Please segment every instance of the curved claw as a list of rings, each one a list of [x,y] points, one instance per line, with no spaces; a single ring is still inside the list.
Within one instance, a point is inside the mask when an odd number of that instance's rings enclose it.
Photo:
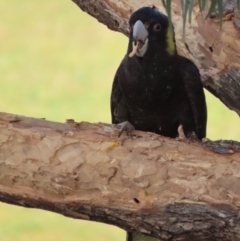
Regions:
[[[194,131],[192,132],[187,135],[187,139],[191,140],[192,141],[200,141],[197,136],[195,132]]]
[[[120,137],[124,131],[127,133],[128,136],[134,129],[135,131],[135,128],[130,122],[126,121],[125,122],[119,123],[118,126],[120,126],[120,131],[118,137]]]
[[[183,126],[181,125],[179,125],[178,129],[179,139],[187,139],[191,141],[200,141],[197,136],[195,132],[194,131],[190,132],[186,137],[184,133]]]

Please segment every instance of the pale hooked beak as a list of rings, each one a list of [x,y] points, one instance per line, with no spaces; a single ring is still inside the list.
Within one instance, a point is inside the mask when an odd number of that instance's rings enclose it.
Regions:
[[[148,32],[142,21],[139,20],[134,24],[133,29],[133,41],[134,39],[133,45],[133,49],[132,56],[130,56],[130,57],[134,56],[135,52],[138,57],[143,57],[147,50],[148,46]]]

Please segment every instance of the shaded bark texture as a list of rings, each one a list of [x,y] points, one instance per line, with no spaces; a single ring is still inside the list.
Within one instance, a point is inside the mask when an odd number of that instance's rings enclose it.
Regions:
[[[70,120],[64,124],[26,117],[0,113],[0,201],[21,206],[44,209],[59,213],[73,218],[97,221],[115,225],[129,231],[137,231],[166,240],[227,240],[240,240],[240,142],[218,142],[190,143],[186,140],[176,140],[145,132],[135,131],[131,137],[124,134],[118,139],[119,129],[111,125],[104,124],[76,123]]]
[[[204,87],[222,101],[226,106],[240,115],[240,26],[240,10],[236,9],[232,6],[234,1],[224,1],[228,2],[224,16],[222,30],[220,30],[218,17],[209,18],[204,24],[202,15],[197,4],[194,6],[191,25],[187,23],[186,30],[185,41],[182,40],[183,35],[182,14],[179,0],[172,0],[172,17],[176,38],[178,50],[179,54],[193,60],[200,70]],[[84,11],[92,16],[112,30],[121,32],[127,36],[129,35],[128,19],[132,12],[143,6],[154,6],[158,7],[160,11],[165,12],[164,8],[161,0],[143,0],[139,1],[133,0],[72,0]]]

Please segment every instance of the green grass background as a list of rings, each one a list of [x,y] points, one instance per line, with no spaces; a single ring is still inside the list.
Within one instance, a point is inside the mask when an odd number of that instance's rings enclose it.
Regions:
[[[127,38],[120,34],[111,31],[91,17],[84,13],[74,4],[69,0],[43,0],[39,1],[29,0],[0,0],[0,77],[1,81],[0,96],[0,111],[36,117],[45,117],[50,120],[61,121],[72,118],[78,121],[83,120],[93,122],[110,122],[109,100],[113,76],[126,50]],[[70,219],[56,214],[39,210],[31,210],[4,204],[0,204],[0,241],[50,241],[54,240],[63,241],[91,241],[97,241],[124,240],[125,234],[122,230],[111,226]],[[233,112],[229,110],[216,98],[207,93],[208,108],[208,137],[212,139],[222,138],[240,140],[240,124],[238,116]]]

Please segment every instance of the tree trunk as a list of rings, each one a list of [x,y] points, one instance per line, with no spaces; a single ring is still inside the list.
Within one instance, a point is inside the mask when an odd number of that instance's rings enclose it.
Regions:
[[[22,206],[44,209],[59,213],[74,218],[98,221],[115,225],[129,231],[137,231],[166,240],[222,240],[240,240],[240,143],[234,142],[226,142],[218,143],[218,151],[223,147],[228,150],[227,155],[216,153],[210,150],[210,146],[217,143],[191,143],[187,141],[167,138],[151,133],[135,131],[133,136],[129,137],[124,134],[118,139],[118,129],[106,124],[76,123],[70,120],[65,124],[51,122],[40,119],[29,118],[0,113],[0,201]]]
[[[193,60],[200,70],[204,87],[221,100],[228,107],[236,112],[240,115],[240,29],[240,10],[231,9],[231,3],[228,4],[228,11],[224,17],[222,30],[220,30],[218,18],[208,19],[204,25],[202,15],[197,4],[193,9],[191,25],[187,23],[186,28],[185,43],[182,39],[183,33],[182,14],[179,0],[172,0],[172,18],[174,26],[178,50],[179,54]],[[72,0],[84,11],[85,11],[113,30],[121,32],[128,36],[129,32],[128,23],[128,19],[131,13],[142,6],[150,6],[155,5],[161,11],[165,12],[164,8],[161,0],[144,0],[140,1],[132,0]]]

